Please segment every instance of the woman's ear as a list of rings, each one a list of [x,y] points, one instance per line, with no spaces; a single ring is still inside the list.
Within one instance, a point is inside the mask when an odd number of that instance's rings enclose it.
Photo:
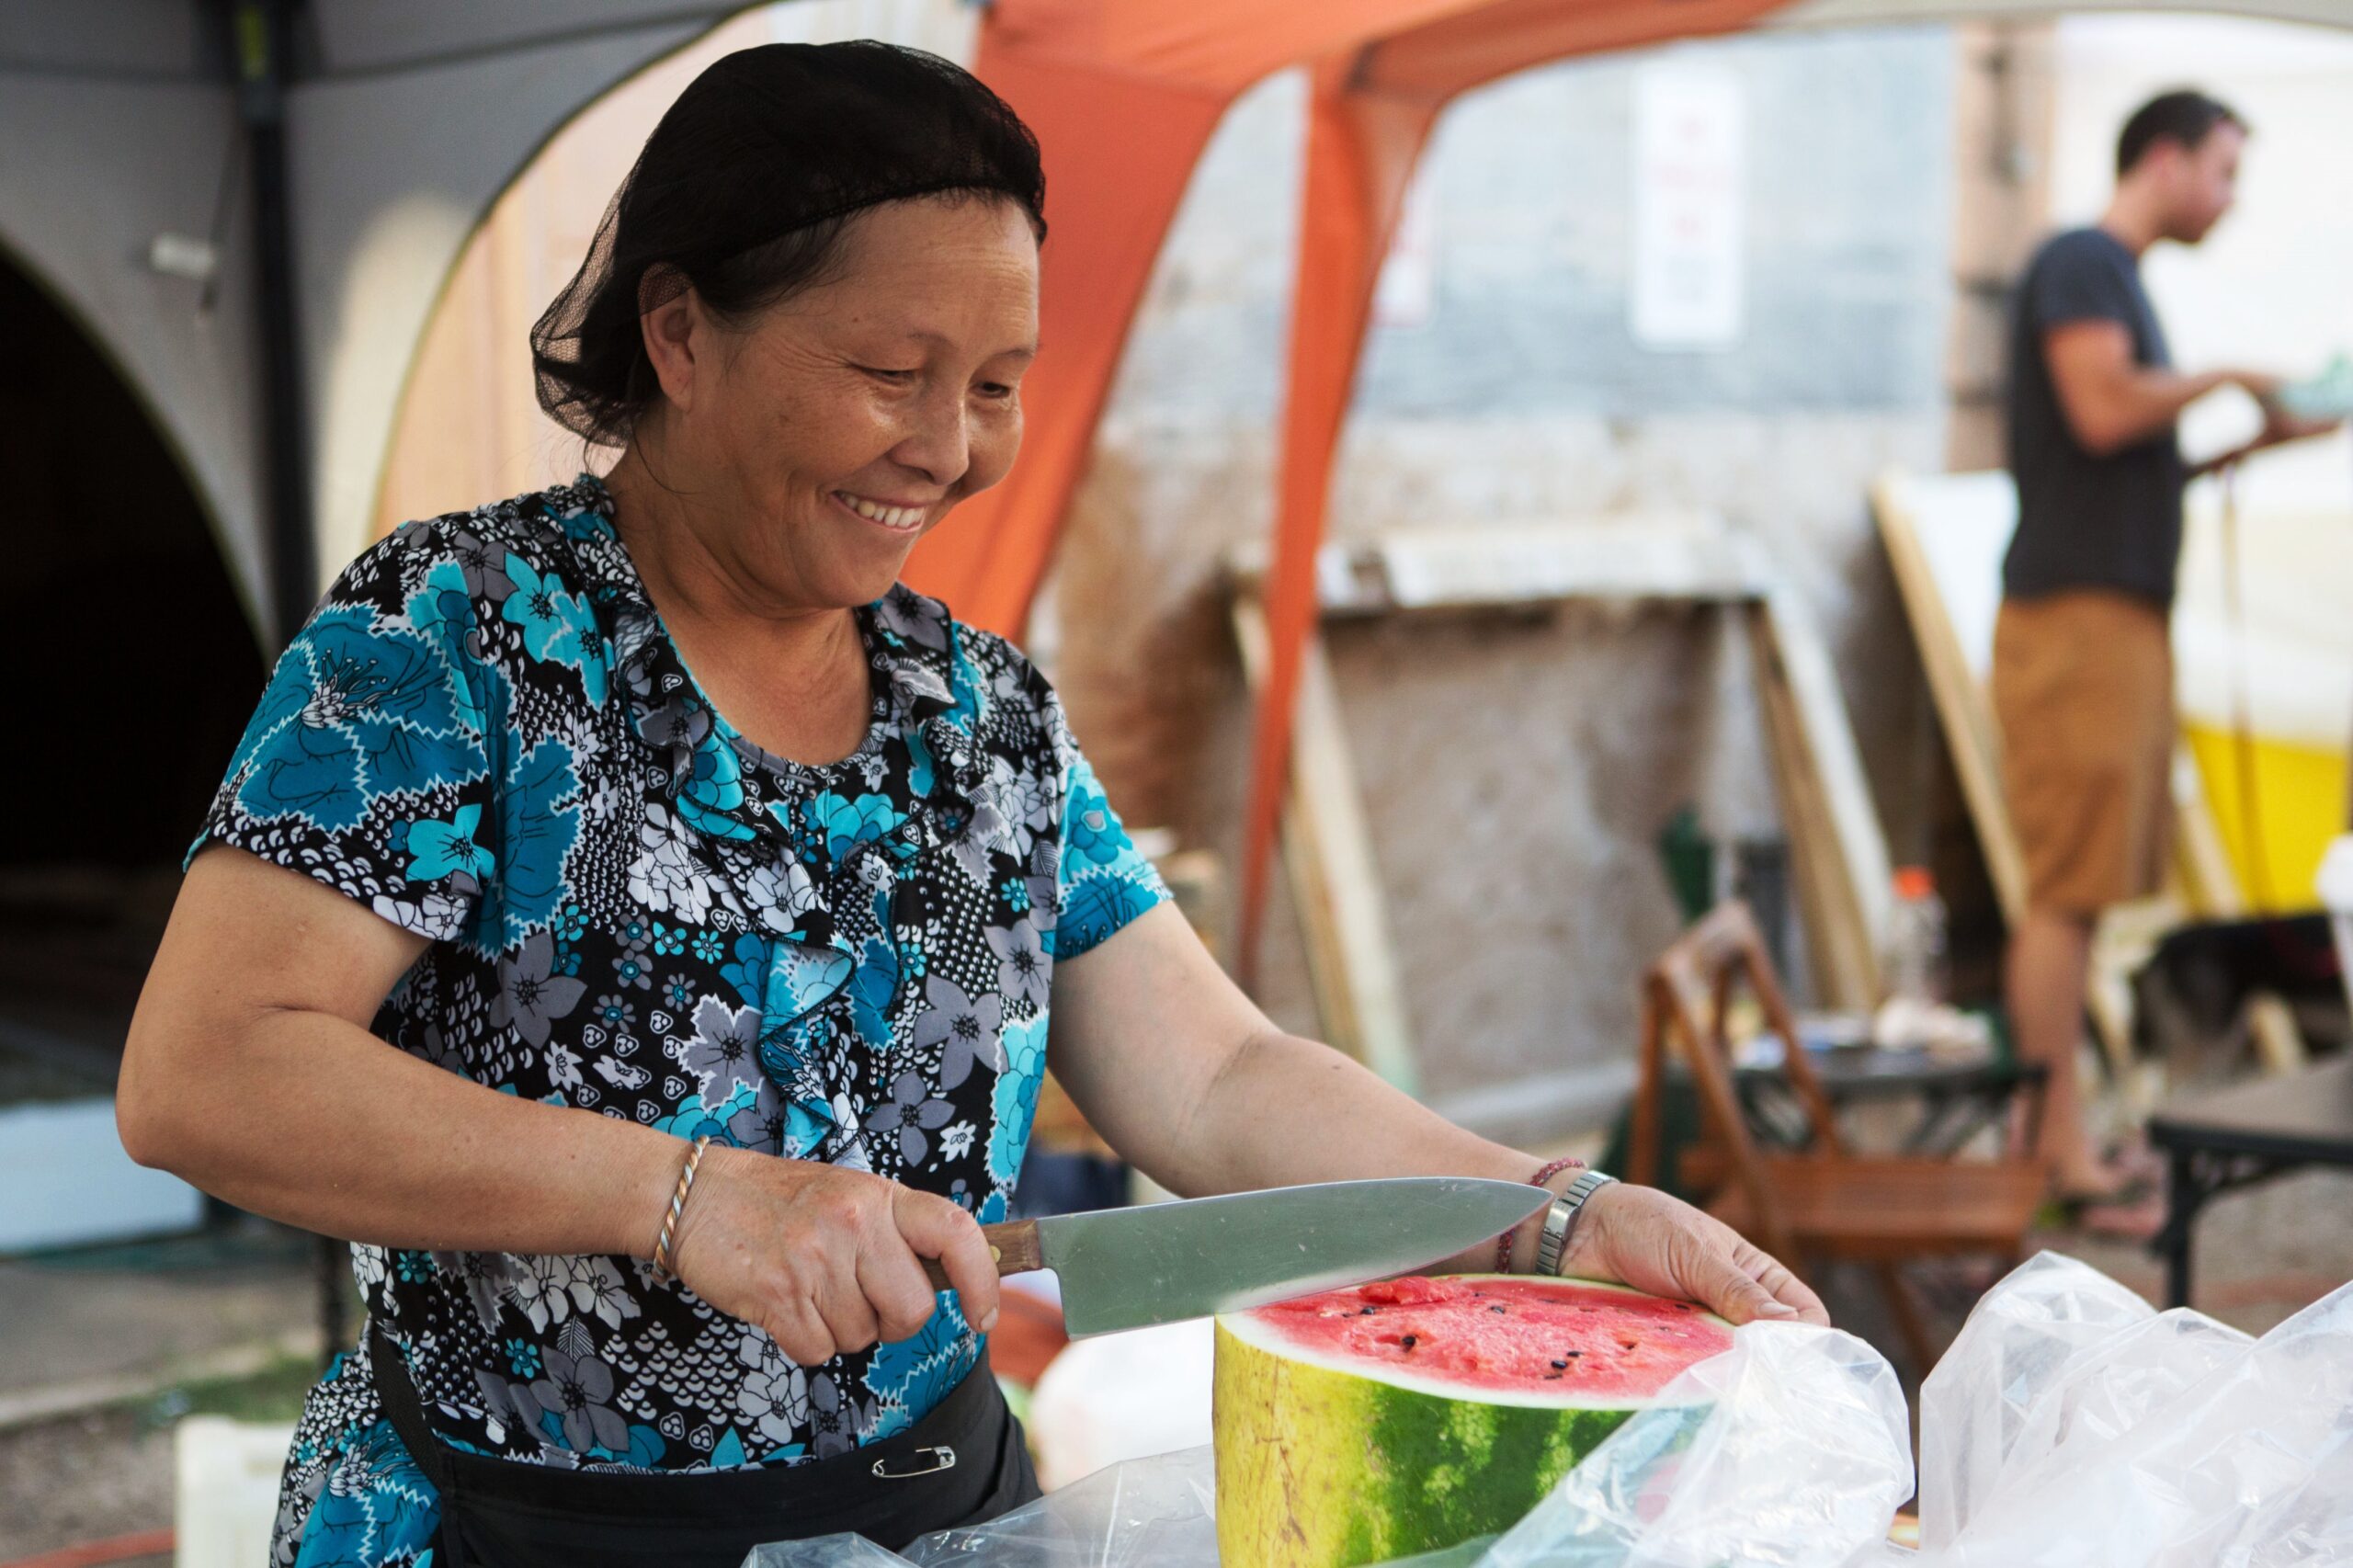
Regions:
[[[661,302],[642,310],[640,324],[643,347],[666,400],[682,411],[690,409],[698,371],[709,364],[711,337],[709,320],[694,290],[668,267],[650,268],[640,287],[640,301],[661,298]]]

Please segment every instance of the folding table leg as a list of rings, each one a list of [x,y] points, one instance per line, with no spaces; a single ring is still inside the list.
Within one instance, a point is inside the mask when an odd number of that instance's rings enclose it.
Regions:
[[[2201,1186],[2192,1152],[2177,1148],[2168,1153],[2167,1218],[2155,1241],[2166,1262],[2167,1308],[2188,1306],[2191,1280],[2191,1240],[2195,1217],[2207,1194]]]

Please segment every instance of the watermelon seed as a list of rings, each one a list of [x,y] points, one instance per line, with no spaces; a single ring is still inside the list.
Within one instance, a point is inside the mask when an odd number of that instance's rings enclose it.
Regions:
[[[1585,1353],[1581,1350],[1570,1350],[1564,1353],[1568,1358],[1580,1358]]]
[[[1494,1312],[1507,1314],[1508,1310],[1506,1306],[1499,1304],[1490,1306],[1488,1310]]]
[[[1637,1348],[1637,1342],[1630,1340],[1620,1340],[1620,1344],[1622,1349],[1631,1350]]]
[[[1417,1337],[1414,1335],[1408,1334],[1403,1336],[1401,1343],[1404,1349],[1410,1352],[1415,1348],[1417,1343]]]
[[[1564,1370],[1568,1364],[1566,1360],[1561,1359],[1555,1359],[1551,1362],[1551,1367],[1556,1370]]]
[[[1378,1309],[1373,1306],[1368,1305],[1361,1308],[1358,1315],[1374,1315]]]
[[[1544,1381],[1560,1381],[1563,1375],[1558,1372],[1549,1372],[1544,1375]]]

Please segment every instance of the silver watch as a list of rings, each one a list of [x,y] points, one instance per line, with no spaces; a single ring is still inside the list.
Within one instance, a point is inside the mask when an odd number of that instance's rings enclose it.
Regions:
[[[1544,1276],[1556,1276],[1581,1209],[1596,1191],[1617,1179],[1596,1170],[1585,1170],[1553,1200],[1545,1213],[1539,1244],[1538,1272]]]

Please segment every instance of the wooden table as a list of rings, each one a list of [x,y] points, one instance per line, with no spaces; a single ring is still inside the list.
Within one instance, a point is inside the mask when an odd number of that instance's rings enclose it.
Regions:
[[[2167,1220],[2151,1244],[2166,1260],[2168,1306],[2186,1306],[2189,1298],[2191,1229],[2200,1208],[2222,1192],[2312,1164],[2353,1166],[2353,1058],[2343,1058],[2313,1069],[2171,1101],[2150,1119],[2147,1134],[2153,1145],[2167,1153],[2169,1165]]]

